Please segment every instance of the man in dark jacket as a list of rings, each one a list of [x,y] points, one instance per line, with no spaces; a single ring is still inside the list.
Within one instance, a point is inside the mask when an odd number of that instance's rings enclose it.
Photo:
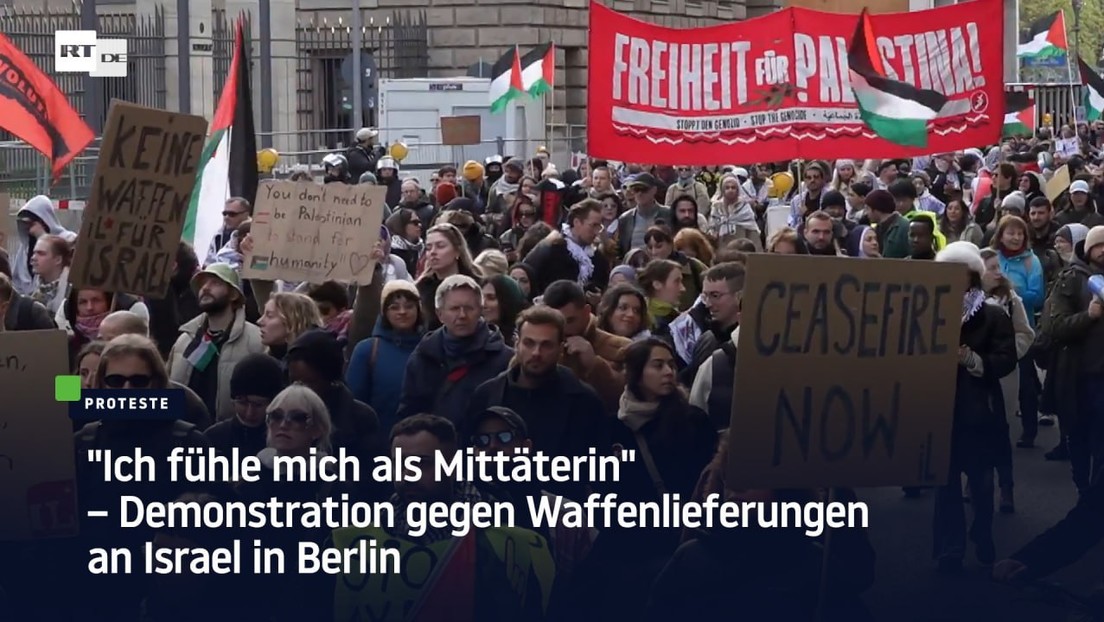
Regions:
[[[659,204],[656,199],[660,184],[654,176],[645,172],[637,175],[625,185],[633,192],[635,207],[627,211],[618,218],[619,255],[623,257],[633,248],[641,248],[645,247],[644,236],[648,228],[662,221],[668,226],[673,226],[673,214],[670,208]]]
[[[382,146],[375,144],[379,132],[372,128],[361,128],[355,135],[356,144],[350,148],[345,154],[348,164],[350,178],[357,181],[363,173],[376,171],[376,161],[387,153]]]
[[[601,400],[593,389],[579,381],[570,370],[557,364],[562,354],[566,323],[560,312],[540,304],[527,310],[518,317],[518,354],[516,364],[478,387],[470,400],[464,430],[474,430],[474,423],[491,406],[501,406],[511,409],[524,419],[535,450],[554,456],[585,456],[592,446],[600,452],[610,447],[611,436]],[[568,495],[580,489],[572,485],[572,491],[559,491]]]
[[[489,325],[482,317],[483,304],[481,287],[472,278],[462,275],[453,275],[443,280],[436,290],[434,305],[442,326],[426,335],[408,359],[397,416],[401,419],[414,415],[428,413],[447,418],[455,424],[462,423],[471,397],[479,385],[505,371],[514,352],[506,345],[497,329]]]
[[[16,291],[8,275],[0,274],[0,316],[4,319],[3,330],[7,331],[26,330],[42,330],[55,329],[56,325],[45,306],[28,297],[19,295]]]
[[[705,328],[695,341],[692,361],[680,374],[680,381],[686,386],[693,386],[698,370],[701,366],[717,349],[730,340],[730,336],[739,324],[742,298],[746,277],[746,268],[737,262],[726,262],[715,265],[705,272],[703,279],[702,299],[709,316]]]
[[[587,292],[599,295],[607,288],[610,269],[609,262],[602,253],[596,251],[595,243],[602,230],[601,203],[593,199],[586,199],[569,208],[568,217],[568,229],[565,233],[553,232],[526,257],[526,263],[536,272],[536,282],[532,283],[533,291],[540,295],[550,283],[560,280],[578,282]]]
[[[1058,374],[1054,388],[1056,396],[1064,402],[1057,407],[1063,420],[1063,431],[1068,437],[1068,449],[1075,484],[1081,492],[1101,477],[1101,467],[1104,463],[1104,443],[1100,442],[1099,426],[1104,426],[1104,320],[1104,302],[1092,295],[1088,285],[1089,276],[1104,274],[1104,225],[1091,228],[1084,241],[1075,246],[1076,256],[1056,280],[1049,304],[1049,315],[1045,317],[1042,329],[1066,355],[1069,360],[1063,360],[1063,353],[1057,357],[1050,373]]]
[[[872,223],[877,225],[876,231],[879,245],[883,257],[902,259],[910,256],[910,245],[908,235],[908,221],[898,212],[894,198],[889,192],[882,190],[876,190],[869,193],[864,202],[867,208],[868,215]]]
[[[359,458],[363,464],[370,464],[371,460],[384,453],[386,445],[385,434],[380,431],[378,416],[371,407],[355,399],[351,391],[343,381],[344,353],[341,346],[333,334],[323,329],[312,329],[299,336],[289,347],[286,357],[288,375],[291,382],[300,382],[313,390],[325,403],[330,414],[332,426],[330,438],[334,451],[342,447],[350,454]],[[373,498],[381,500],[387,495],[382,486],[369,485],[364,488]]]

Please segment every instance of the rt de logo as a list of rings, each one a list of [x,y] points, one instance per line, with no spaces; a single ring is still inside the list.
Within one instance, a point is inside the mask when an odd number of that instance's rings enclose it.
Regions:
[[[55,71],[66,73],[86,73],[93,77],[125,77],[127,73],[127,39],[98,39],[96,31],[55,31]]]

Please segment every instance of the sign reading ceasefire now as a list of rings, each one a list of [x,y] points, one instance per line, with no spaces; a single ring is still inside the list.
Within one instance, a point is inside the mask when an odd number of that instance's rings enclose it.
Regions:
[[[737,356],[731,428],[740,432],[729,436],[728,486],[735,488],[792,488],[840,486],[936,485],[945,483],[948,471],[962,305],[966,276],[962,265],[946,263],[754,254],[749,257]]]

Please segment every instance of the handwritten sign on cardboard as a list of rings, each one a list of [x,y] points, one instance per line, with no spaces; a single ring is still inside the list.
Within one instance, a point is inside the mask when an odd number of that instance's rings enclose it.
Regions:
[[[253,252],[244,258],[242,276],[251,279],[301,281],[316,283],[332,280],[365,284],[370,282],[374,266],[371,256],[380,233],[386,196],[385,187],[373,185],[317,184],[309,182],[280,181],[262,184],[258,189],[251,232],[254,243]]]
[[[173,265],[189,206],[207,130],[207,121],[201,117],[163,111],[114,100],[111,104],[88,203],[85,208],[69,279],[74,287],[84,287],[161,298],[167,293]]]
[[[481,117],[477,115],[467,115],[463,116],[448,116],[440,118],[442,141],[443,145],[457,146],[476,145],[481,144]]]
[[[773,488],[843,486],[936,485],[945,483],[949,466],[955,379],[966,274],[962,265],[926,261],[880,260],[753,254],[749,257],[737,356],[731,427],[727,484],[734,488]]]
[[[5,405],[0,411],[0,500],[0,541],[72,536],[78,532],[73,434],[66,404],[54,400],[55,376],[68,373],[67,337],[62,330],[0,332],[0,395],[4,396]]]

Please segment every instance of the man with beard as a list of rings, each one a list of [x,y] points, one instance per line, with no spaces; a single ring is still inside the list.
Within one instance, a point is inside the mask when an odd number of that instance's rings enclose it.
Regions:
[[[1082,495],[1093,484],[1099,482],[1104,474],[1104,435],[1100,432],[1104,423],[1104,302],[1090,291],[1088,280],[1095,275],[1104,275],[1104,226],[1096,226],[1090,230],[1067,269],[1063,271],[1056,282],[1048,304],[1049,312],[1043,319],[1041,330],[1053,340],[1056,355],[1048,368],[1048,376],[1054,375],[1053,393],[1063,432],[1067,438],[1074,483]]]
[[[825,186],[828,176],[828,167],[820,161],[814,161],[805,166],[804,177],[804,189],[792,199],[788,226],[798,229],[808,214],[822,209],[822,200]]]
[[[565,343],[565,320],[560,312],[539,304],[523,312],[517,319],[518,338],[515,362],[510,368],[479,386],[475,391],[469,403],[465,429],[473,430],[475,420],[491,406],[501,406],[511,409],[524,419],[535,450],[554,456],[584,456],[590,447],[609,447],[611,437],[601,400],[594,390],[582,382],[567,368],[559,365]],[[582,492],[583,483],[574,483],[554,492],[575,498]]]
[[[836,244],[834,223],[832,218],[826,211],[815,211],[807,217],[804,228],[803,235],[800,239],[803,243],[805,254],[821,256],[836,256],[839,252]]]
[[[378,136],[378,131],[372,128],[362,128],[355,133],[356,144],[347,151],[345,155],[348,162],[350,179],[359,179],[364,173],[374,171],[377,160],[387,154],[384,147],[375,143]]]
[[[422,223],[426,223],[433,222],[435,209],[428,199],[416,179],[411,178],[401,181],[401,200],[398,207],[413,210]]]
[[[693,197],[686,195],[682,195],[677,197],[671,207],[674,212],[675,224],[673,231],[675,233],[684,228],[703,230],[708,227],[708,223],[699,211],[699,208]]]
[[[520,183],[524,170],[524,164],[520,159],[511,158],[504,165],[500,164],[502,172],[500,177],[491,181],[489,167],[487,174],[490,187],[488,192],[487,211],[497,214],[503,214],[508,212],[511,206],[506,203],[506,196],[516,196],[520,190]]]
[[[168,357],[170,379],[190,388],[202,398],[208,410],[218,421],[234,417],[234,410],[230,387],[230,377],[235,365],[249,354],[262,353],[264,349],[259,328],[245,320],[244,299],[240,277],[228,264],[216,263],[197,273],[190,282],[202,313],[180,327],[180,334]]]
[[[689,166],[680,166],[676,168],[677,178],[668,188],[665,199],[665,203],[672,206],[677,199],[684,196],[689,197],[697,206],[697,211],[708,217],[711,205],[709,194],[704,183],[696,180],[694,170]]]
[[[1030,200],[1028,208],[1028,218],[1030,226],[1031,248],[1042,263],[1045,280],[1048,286],[1053,283],[1062,266],[1062,261],[1055,249],[1055,237],[1060,226],[1053,221],[1053,211],[1051,202],[1044,196],[1038,196]]]

